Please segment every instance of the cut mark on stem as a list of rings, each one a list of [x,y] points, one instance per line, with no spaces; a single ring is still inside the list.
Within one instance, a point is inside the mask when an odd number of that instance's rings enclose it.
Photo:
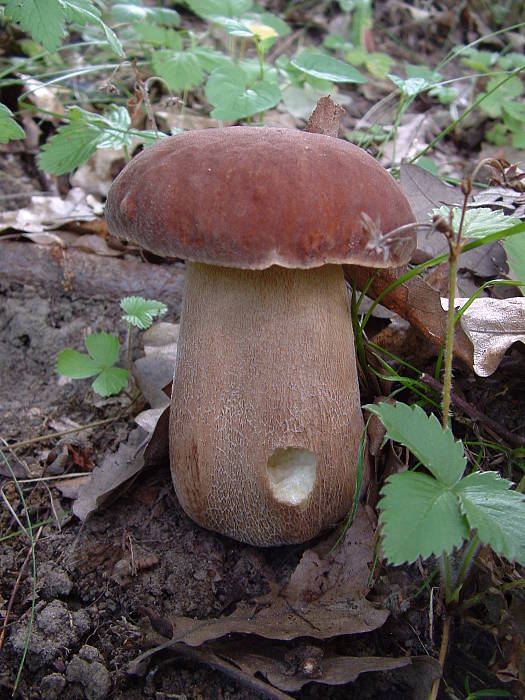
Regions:
[[[272,494],[278,502],[297,507],[302,511],[306,508],[311,491],[312,492],[316,477],[317,469],[317,462],[316,455],[311,451],[303,448],[291,447],[277,448],[269,458],[267,464],[267,471]]]

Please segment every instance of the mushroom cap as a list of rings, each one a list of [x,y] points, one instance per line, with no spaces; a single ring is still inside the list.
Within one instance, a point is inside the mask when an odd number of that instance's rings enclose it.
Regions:
[[[109,191],[106,208],[106,216],[110,232],[159,255],[180,258],[216,265],[249,269],[264,269],[274,265],[290,268],[313,268],[329,263],[361,265],[375,267],[395,267],[408,262],[416,246],[416,227],[388,236],[389,231],[415,221],[408,201],[392,177],[365,151],[341,139],[291,129],[256,127],[230,127],[189,131],[164,139],[140,153],[120,173]]]

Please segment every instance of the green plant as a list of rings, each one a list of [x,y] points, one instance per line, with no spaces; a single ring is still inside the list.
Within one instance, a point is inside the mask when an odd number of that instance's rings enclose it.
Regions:
[[[131,333],[133,326],[144,330],[150,327],[154,318],[165,313],[167,308],[163,303],[134,296],[122,299],[120,303],[121,307],[125,313],[122,318],[128,323],[127,344],[128,369],[115,367],[119,354],[120,345],[119,340],[115,335],[103,332],[88,334],[85,339],[85,343],[88,354],[80,353],[70,348],[66,348],[59,353],[56,364],[56,373],[76,379],[96,377],[92,385],[93,390],[101,396],[108,396],[120,393],[127,385],[130,377],[131,359]]]
[[[371,413],[379,417],[385,428],[387,436],[407,447],[417,460],[416,468],[390,476],[382,490],[379,504],[382,547],[386,560],[395,565],[434,555],[440,558],[442,597],[447,610],[458,601],[476,554],[482,543],[509,560],[525,565],[525,547],[522,536],[525,526],[525,498],[522,493],[511,489],[512,483],[493,471],[474,471],[465,475],[467,462],[462,441],[456,441],[449,425],[454,325],[458,318],[454,308],[454,301],[459,257],[469,244],[463,244],[462,236],[479,237],[483,241],[511,230],[515,233],[523,229],[520,223],[509,228],[505,217],[494,216],[494,211],[466,210],[473,182],[478,171],[486,162],[482,160],[470,178],[465,178],[462,184],[464,196],[463,206],[458,211],[441,209],[434,212],[432,226],[445,235],[449,248],[447,258],[449,263],[448,320],[445,347],[445,362],[441,426],[435,415],[427,415],[420,406],[385,402],[364,407]],[[445,617],[439,661],[443,667],[447,651],[451,617],[448,613]],[[439,680],[432,687],[431,700],[436,700],[439,687]],[[460,553],[452,566],[451,554],[455,549]]]
[[[101,18],[100,11],[92,0],[3,0],[4,16],[19,25],[23,31],[30,33],[34,40],[40,42],[48,52],[53,52],[58,48],[66,33],[66,24],[83,27],[87,25],[93,25],[102,31],[109,46],[119,56],[124,57],[122,46],[116,35]]]

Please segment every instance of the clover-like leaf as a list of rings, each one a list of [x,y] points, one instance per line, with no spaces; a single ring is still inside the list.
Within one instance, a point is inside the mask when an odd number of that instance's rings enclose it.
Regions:
[[[454,489],[459,498],[462,511],[466,517],[471,528],[476,529],[481,542],[491,546],[494,551],[510,560],[525,564],[525,495],[511,489],[511,482],[503,478],[496,472],[477,472],[467,476],[458,483]]]
[[[12,118],[12,113],[5,105],[0,103],[0,143],[6,144],[11,140],[21,139],[25,137],[25,133],[21,126]]]
[[[126,312],[122,318],[132,325],[142,329],[146,329],[150,327],[155,317],[162,315],[167,312],[167,306],[161,302],[153,300],[147,300],[141,297],[134,296],[123,298],[120,302],[121,308]]]
[[[501,211],[495,211],[487,207],[474,208],[466,211],[463,223],[462,234],[462,238],[480,238],[506,229],[520,223],[519,218],[504,215]],[[460,224],[462,211],[460,207],[452,207],[452,227],[456,233]],[[430,217],[437,216],[444,217],[448,222],[450,208],[446,206],[442,206],[433,210],[429,215]]]
[[[176,51],[168,49],[164,49],[154,52],[152,62],[153,68],[157,74],[161,76],[167,83],[171,89],[175,91],[188,90],[196,87],[202,83],[204,79],[204,72],[197,56],[189,49]]]
[[[100,371],[98,364],[89,356],[74,350],[70,348],[66,348],[57,355],[56,372],[61,375],[76,379],[82,379],[94,376]]]
[[[97,364],[101,370],[114,365],[118,358],[119,350],[119,342],[117,337],[109,333],[101,332],[99,333],[93,333],[88,335],[85,340],[85,344],[89,354]]]
[[[281,95],[278,85],[267,80],[260,80],[250,83],[244,70],[238,65],[222,66],[213,71],[207,82],[205,90],[206,97],[214,107],[211,116],[219,120],[236,120],[246,118],[275,106],[280,101]]]
[[[96,151],[96,141],[100,132],[99,128],[86,122],[79,109],[72,108],[69,113],[70,122],[66,125],[59,127],[58,132],[44,144],[38,157],[38,164],[45,171],[59,175],[70,172],[79,165],[87,161]]]
[[[410,97],[414,97],[430,87],[431,85],[428,80],[422,77],[410,77],[405,79],[393,74],[388,74],[389,79],[396,85],[405,96]]]
[[[64,3],[59,0],[8,0],[4,11],[6,17],[19,24],[21,29],[30,34],[34,40],[40,42],[46,50],[53,52],[58,48],[65,34],[65,14]]]
[[[450,551],[455,547],[459,547],[469,535],[470,530],[465,517],[461,512],[457,496],[446,486],[430,476],[422,473],[405,472],[390,476],[381,492],[382,497],[379,503],[383,551],[389,562],[395,565],[414,561],[420,556],[424,558]]]
[[[116,367],[110,367],[101,371],[95,381],[93,382],[92,387],[95,392],[104,397],[117,394],[128,385],[129,375],[128,370]]]
[[[422,408],[416,405],[410,406],[400,402],[393,404],[384,402],[377,405],[368,404],[364,408],[380,418],[387,431],[388,436],[406,446],[425,466],[439,482],[446,486],[452,486],[462,477],[466,464],[462,442],[455,440],[450,428],[443,430],[436,416],[432,414],[428,416]]]
[[[119,354],[119,342],[117,336],[103,332],[89,334],[84,341],[89,355],[83,354],[69,348],[62,351],[57,358],[56,370],[58,374],[77,379],[82,379],[97,375],[92,387],[95,392],[103,396],[107,396],[119,393],[128,383],[129,375],[128,371],[114,366]]]

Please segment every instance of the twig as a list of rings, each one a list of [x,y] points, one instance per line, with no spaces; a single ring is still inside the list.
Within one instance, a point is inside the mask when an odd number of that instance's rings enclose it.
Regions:
[[[179,644],[171,649],[176,653],[200,663],[202,663],[226,675],[234,680],[241,685],[254,691],[261,696],[273,700],[292,700],[291,696],[272,686],[267,683],[252,676],[237,668],[232,664],[218,657],[215,653],[190,647],[183,644]]]
[[[11,610],[21,581],[26,568],[31,558],[33,547],[30,546],[23,563],[20,569],[12,591],[10,597],[7,607],[2,629],[0,632],[0,652],[1,652],[10,615]],[[45,525],[41,525],[34,539],[33,546],[36,545]]]
[[[498,423],[484,414],[472,405],[460,397],[453,391],[451,391],[451,401],[474,419],[485,425],[514,447],[525,447],[525,438],[509,431]],[[423,382],[439,393],[444,389],[442,384],[429,374],[423,373],[420,378]]]
[[[452,618],[447,615],[444,620],[440,650],[439,657],[439,663],[442,670],[443,671],[448,649],[450,630]],[[433,684],[429,698],[429,700],[436,700],[440,685],[441,677],[435,680]]]
[[[41,442],[63,436],[76,433],[110,423],[115,421],[122,417],[124,414],[120,414],[114,417],[93,422],[86,425],[58,432],[52,433],[11,444],[6,443],[6,446],[11,450],[29,446]]]
[[[240,684],[253,690],[269,700],[293,700],[289,695],[270,685],[246,673],[225,661],[212,652],[189,647],[176,638],[165,642],[143,653],[131,661],[128,665],[127,672],[136,676],[140,667],[148,658],[161,651],[170,650],[177,654],[207,665],[230,677]]]

